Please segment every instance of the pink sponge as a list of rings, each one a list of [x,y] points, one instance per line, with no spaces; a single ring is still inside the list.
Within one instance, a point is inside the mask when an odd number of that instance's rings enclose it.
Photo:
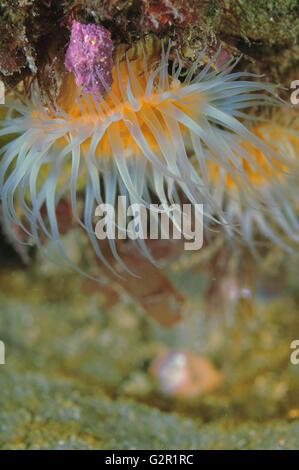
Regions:
[[[77,85],[84,91],[92,94],[96,96],[103,95],[108,91],[112,84],[112,71],[113,61],[112,57],[113,45],[111,38],[110,32],[100,25],[90,24],[86,25],[74,20],[72,24],[71,39],[65,57],[65,66],[67,70],[74,73]]]

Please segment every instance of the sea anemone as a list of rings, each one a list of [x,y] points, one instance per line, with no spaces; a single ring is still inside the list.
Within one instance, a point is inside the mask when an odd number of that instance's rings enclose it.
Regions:
[[[230,144],[230,149],[241,157],[242,165],[244,172],[241,179],[237,177],[233,180],[225,169],[209,159],[207,164],[210,181],[210,185],[213,189],[214,197],[225,213],[228,221],[226,228],[232,235],[237,234],[230,229],[234,226],[238,227],[238,231],[247,244],[249,244],[254,252],[256,247],[255,239],[257,232],[288,250],[292,252],[291,241],[299,243],[299,222],[295,212],[299,202],[298,193],[295,189],[298,185],[299,135],[295,128],[288,128],[274,122],[258,122],[251,127],[251,132],[257,137],[272,147],[278,154],[288,156],[288,165],[274,159],[269,162],[263,152],[253,144],[251,140],[237,137]],[[246,155],[250,155],[252,161],[247,160]],[[294,171],[290,171],[291,165]]]
[[[232,71],[237,61],[231,60],[219,68],[215,67],[219,52],[203,66],[204,50],[186,73],[179,56],[170,63],[169,57],[171,45],[166,49],[163,42],[143,46],[138,45],[125,54],[116,54],[112,72],[113,84],[111,90],[103,80],[106,96],[102,98],[85,92],[77,87],[72,73],[65,73],[59,94],[54,104],[49,101],[46,105],[42,102],[37,84],[33,85],[30,97],[8,103],[9,111],[1,126],[0,135],[11,135],[11,141],[2,148],[2,157],[0,165],[0,191],[3,219],[6,229],[15,237],[11,224],[18,224],[40,248],[41,232],[54,241],[62,257],[77,269],[67,257],[61,242],[55,208],[61,196],[70,197],[74,217],[87,233],[98,257],[105,263],[100,244],[96,237],[93,223],[95,207],[103,202],[115,205],[117,195],[126,195],[129,202],[150,206],[151,202],[204,204],[205,220],[225,225],[229,223],[218,196],[212,193],[208,162],[217,164],[221,186],[224,173],[241,190],[251,186],[250,194],[254,194],[256,183],[249,179],[246,164],[269,180],[279,171],[284,172],[289,166],[289,157],[278,151],[255,132],[250,131],[241,121],[249,117],[244,109],[258,105],[277,104],[278,100],[274,85],[250,80],[256,75]],[[254,157],[241,142],[246,142],[263,155],[263,160]],[[114,240],[109,240],[111,250],[120,263]],[[76,202],[85,196],[82,215]],[[145,254],[150,257],[143,240],[137,240]]]

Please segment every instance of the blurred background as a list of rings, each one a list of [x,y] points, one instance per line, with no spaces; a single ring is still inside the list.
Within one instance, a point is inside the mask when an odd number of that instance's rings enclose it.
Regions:
[[[106,287],[79,276],[65,273],[46,261],[25,265],[2,237],[0,283],[0,337],[6,347],[6,364],[0,366],[1,400],[0,442],[2,448],[65,449],[104,448],[108,449],[289,448],[298,448],[298,400],[299,366],[290,363],[290,343],[298,336],[299,326],[298,306],[299,290],[298,265],[278,250],[272,252],[271,268],[255,266],[254,287],[223,267],[215,268],[215,260],[203,260],[193,265],[194,257],[184,255],[159,273],[159,292],[149,292],[149,277],[144,280],[147,291],[140,301],[140,292],[128,292],[114,280]],[[250,255],[244,255],[243,262],[250,269]],[[143,308],[149,302],[158,308]],[[158,320],[149,314],[159,311]]]

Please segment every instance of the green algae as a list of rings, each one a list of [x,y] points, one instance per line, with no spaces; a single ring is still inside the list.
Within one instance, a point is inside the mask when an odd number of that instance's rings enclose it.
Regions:
[[[234,0],[224,1],[227,6],[238,18],[241,23],[240,26],[241,30],[245,31],[248,38],[253,41],[261,41],[266,45],[274,46],[289,45],[296,43],[298,39],[299,23],[299,9],[297,0],[240,0],[237,2]]]
[[[229,322],[220,317],[211,321],[202,319],[203,304],[195,286],[188,286],[188,304],[184,321],[169,331],[165,331],[140,314],[138,307],[126,299],[111,309],[106,310],[101,294],[85,295],[80,288],[81,277],[67,274],[52,277],[41,275],[31,269],[1,268],[0,315],[0,336],[6,347],[6,364],[0,367],[0,449],[96,449],[132,449],[155,448],[159,449],[286,448],[299,448],[298,423],[299,414],[297,396],[299,380],[299,367],[290,364],[290,344],[299,330],[298,310],[296,300],[298,293],[294,277],[296,272],[291,271],[291,288],[278,297],[256,300],[253,319],[233,312]],[[191,401],[179,400],[160,394],[148,370],[149,365],[165,347],[186,349],[206,356],[223,374],[224,380],[221,388]],[[177,282],[180,283],[181,273],[177,273]],[[185,279],[192,273],[185,270]]]
[[[20,374],[4,372],[2,379],[0,404],[1,436],[0,448],[6,449],[160,449],[296,449],[299,445],[299,423],[289,423],[285,421],[274,421],[266,424],[252,423],[233,425],[224,420],[217,423],[200,424],[193,420],[174,414],[169,414],[147,406],[122,399],[115,401],[92,390],[84,394],[69,381],[46,377],[42,374],[25,372]]]

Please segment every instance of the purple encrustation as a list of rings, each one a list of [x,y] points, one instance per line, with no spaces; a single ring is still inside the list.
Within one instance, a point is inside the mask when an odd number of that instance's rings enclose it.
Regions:
[[[76,84],[85,92],[90,93],[97,97],[104,96],[112,84],[112,74],[113,60],[112,55],[113,47],[110,32],[100,25],[90,24],[86,25],[74,20],[72,26],[70,43],[67,50],[65,58],[65,66],[67,70],[74,73],[76,80]]]

